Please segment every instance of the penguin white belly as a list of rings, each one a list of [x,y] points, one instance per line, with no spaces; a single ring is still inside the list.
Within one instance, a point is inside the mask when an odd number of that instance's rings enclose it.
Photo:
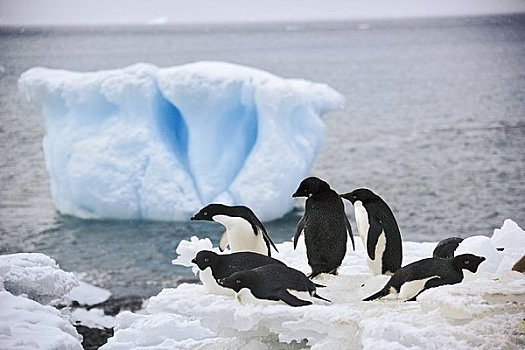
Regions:
[[[251,305],[272,304],[279,303],[279,301],[274,301],[263,299],[259,299],[254,296],[251,292],[249,288],[242,288],[239,292],[235,293],[235,297],[239,304],[244,305]]]
[[[367,250],[368,237],[368,233],[370,226],[369,224],[368,213],[360,200],[354,202],[354,206],[355,218],[359,234],[361,238],[366,252]],[[375,249],[375,259],[373,260],[366,254],[367,259],[367,263],[370,272],[373,276],[382,274],[382,257],[384,252],[386,248],[386,236],[383,230],[378,239]]]
[[[231,289],[222,287],[218,284],[213,276],[211,268],[212,267],[208,267],[204,270],[199,270],[199,277],[205,288],[208,292],[212,294],[227,295],[233,295],[236,293]]]
[[[382,260],[383,254],[386,248],[386,236],[383,230],[378,239],[375,249],[375,259],[373,260],[367,256],[367,261],[369,268],[370,273],[374,276],[382,274],[382,264],[383,264]]]
[[[366,210],[361,201],[357,200],[359,201],[355,201],[354,206],[355,218],[359,234],[361,238],[366,250],[369,225],[368,214]]]
[[[424,289],[425,283],[429,280],[440,276],[432,276],[427,278],[419,280],[415,280],[407,282],[406,282],[401,286],[399,294],[399,298],[401,299],[408,300],[414,297],[415,296]]]
[[[227,228],[225,233],[227,236],[229,245],[232,252],[249,251],[259,253],[264,255],[268,255],[268,249],[264,240],[262,232],[259,231],[256,236],[250,223],[241,217],[231,217],[224,215],[214,215],[213,220],[220,223]]]

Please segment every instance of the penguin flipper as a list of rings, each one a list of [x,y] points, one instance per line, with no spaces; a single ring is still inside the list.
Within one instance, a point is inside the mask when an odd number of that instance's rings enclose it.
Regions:
[[[299,306],[303,306],[310,305],[313,303],[310,301],[306,301],[298,298],[290,293],[285,289],[281,289],[276,293],[276,297],[277,297],[282,301],[291,306],[297,307]]]
[[[295,250],[297,245],[298,239],[304,229],[306,222],[305,216],[303,216],[300,220],[297,225],[296,231],[294,237],[294,250]]]
[[[440,241],[436,246],[433,252],[433,257],[440,258],[454,258],[454,253],[456,249],[463,240],[462,238],[458,237],[450,237]]]
[[[353,251],[355,251],[355,246],[354,239],[350,222],[349,221],[347,216],[345,215],[344,214],[345,220],[345,224],[352,243]]]
[[[227,231],[225,230],[222,235],[219,244],[219,248],[222,253],[225,250],[229,243],[228,238]]]
[[[381,298],[389,294],[389,290],[385,285],[385,287],[376,293],[362,300],[365,301],[370,301]]]
[[[262,235],[267,247],[268,247],[268,256],[271,256],[270,251],[270,245],[274,248],[277,253],[278,251],[278,250],[276,246],[268,234],[265,228],[261,226],[262,227],[257,227],[257,229]]]
[[[367,253],[371,260],[375,260],[375,254],[376,246],[378,242],[380,236],[383,231],[383,228],[379,221],[374,218],[369,218],[369,227],[367,239]]]
[[[332,303],[331,302],[331,300],[325,298],[320,296],[315,292],[312,295],[312,297],[314,297],[321,300],[328,302]]]

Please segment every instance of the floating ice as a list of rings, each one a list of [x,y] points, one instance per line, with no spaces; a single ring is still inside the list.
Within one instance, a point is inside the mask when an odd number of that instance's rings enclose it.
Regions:
[[[500,267],[495,265],[488,271],[475,273],[460,284],[431,289],[421,294],[416,302],[404,302],[397,300],[384,300],[373,302],[361,302],[362,298],[381,288],[389,277],[383,276],[369,277],[366,261],[366,253],[360,240],[356,240],[356,252],[349,250],[340,269],[340,276],[322,275],[315,281],[327,286],[321,290],[323,296],[333,301],[330,305],[314,301],[314,305],[296,308],[281,304],[241,305],[232,297],[208,294],[202,285],[183,284],[175,288],[168,288],[149,300],[145,315],[124,313],[117,317],[117,329],[115,334],[102,349],[107,350],[142,347],[187,349],[200,348],[260,349],[275,348],[347,349],[400,348],[456,348],[467,349],[494,348],[521,349],[525,339],[523,320],[525,316],[525,276],[513,271],[496,272]],[[309,273],[303,237],[294,252],[291,241],[280,244],[275,257],[304,272]],[[436,243],[424,243],[404,242],[405,264],[431,256]],[[525,232],[510,221],[492,236],[507,241],[525,239]],[[179,251],[189,253],[191,244],[197,248],[208,245],[194,238],[191,242],[180,243],[184,248]],[[515,249],[525,251],[525,245]],[[497,253],[506,256],[506,251]],[[366,281],[365,287],[360,286]]]
[[[307,175],[324,137],[324,125],[320,118],[325,112],[343,105],[343,97],[328,86],[295,79],[284,79],[260,70],[219,62],[199,62],[191,64],[162,69],[148,64],[138,64],[118,70],[83,73],[37,68],[24,72],[19,81],[19,87],[28,99],[40,107],[45,118],[46,134],[43,143],[47,167],[51,180],[51,191],[56,207],[60,212],[86,218],[106,217],[132,219],[186,220],[200,208],[212,202],[220,202],[231,205],[241,204],[250,207],[263,221],[279,218],[294,207],[291,195],[301,180]]]

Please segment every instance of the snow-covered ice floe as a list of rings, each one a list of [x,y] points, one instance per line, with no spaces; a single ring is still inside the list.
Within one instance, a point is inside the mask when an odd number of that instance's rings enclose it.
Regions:
[[[59,212],[85,218],[105,218],[175,220],[186,220],[200,208],[212,202],[247,205],[264,221],[281,217],[293,208],[294,202],[291,196],[297,185],[308,173],[324,138],[324,124],[320,118],[325,112],[342,107],[345,98],[327,85],[296,79],[284,79],[260,70],[221,62],[198,62],[163,69],[149,64],[138,64],[121,69],[85,73],[39,68],[34,68],[22,74],[18,84],[21,92],[42,111],[45,118],[46,133],[43,144],[54,202]]]
[[[35,253],[18,253],[20,254],[0,255],[0,349],[12,350],[41,349],[82,349],[82,336],[77,333],[73,323],[78,322],[91,327],[114,327],[114,317],[102,315],[102,310],[93,309],[88,311],[83,309],[74,309],[70,315],[68,308],[60,310],[52,306],[62,304],[69,305],[73,300],[82,305],[94,305],[109,299],[110,292],[104,289],[93,286],[81,281],[72,273],[61,270],[55,260],[43,254]]]
[[[506,220],[502,228],[495,230],[493,237],[471,246],[468,239],[460,247],[466,251],[481,249],[491,253],[485,262],[490,268],[474,274],[466,272],[463,283],[430,289],[421,294],[416,302],[404,302],[395,298],[365,303],[360,300],[383,287],[388,276],[369,277],[364,250],[360,240],[356,240],[356,251],[352,253],[350,244],[338,276],[322,275],[314,281],[327,286],[318,292],[331,300],[332,304],[314,300],[314,305],[296,308],[275,302],[241,305],[232,297],[208,294],[202,285],[186,284],[164,290],[150,299],[144,316],[125,311],[118,315],[115,335],[102,348],[106,350],[139,348],[144,349],[295,349],[301,348],[324,349],[495,349],[522,349],[525,343],[525,278],[523,274],[507,269],[507,261],[517,261],[525,252],[525,232],[510,220]],[[309,272],[304,242],[301,237],[297,250],[293,250],[292,241],[279,244],[277,258],[304,272]],[[185,266],[198,250],[211,248],[211,241],[192,238],[191,242],[183,240],[178,248],[179,257],[173,263]],[[404,264],[431,256],[436,243],[404,242]]]

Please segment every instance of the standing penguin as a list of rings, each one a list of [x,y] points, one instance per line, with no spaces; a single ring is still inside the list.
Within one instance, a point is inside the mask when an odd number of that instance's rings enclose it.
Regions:
[[[226,229],[220,240],[219,248],[223,252],[228,244],[232,252],[245,251],[251,251],[266,255],[271,256],[270,245],[277,251],[277,249],[260,220],[256,216],[250,208],[243,206],[229,206],[221,204],[209,204],[192,217],[191,220],[201,220],[214,221],[222,224]]]
[[[399,298],[409,301],[415,301],[418,295],[427,289],[443,285],[460,283],[464,277],[462,269],[466,269],[474,273],[476,272],[479,266],[486,258],[470,254],[462,254],[450,259],[438,258],[428,258],[417,261],[403,267],[394,274],[380,291],[362,300],[369,301],[380,298],[390,294],[399,294]]]
[[[196,264],[200,270],[199,277],[206,289],[213,294],[234,294],[231,290],[224,288],[217,284],[217,280],[227,277],[234,273],[270,264],[279,264],[284,266],[284,263],[268,256],[252,252],[239,252],[220,255],[212,251],[207,250],[203,250],[198,252],[194,259],[192,259],[192,263]]]
[[[356,224],[361,238],[367,252],[367,261],[370,272],[373,276],[383,274],[393,274],[401,267],[402,261],[402,242],[399,228],[392,212],[388,205],[377,195],[368,189],[361,188],[340,196],[352,202],[354,207]]]
[[[292,197],[307,197],[304,216],[298,223],[294,239],[294,249],[296,248],[298,239],[301,233],[304,229],[305,242],[307,253],[308,263],[312,269],[312,273],[308,277],[313,278],[322,273],[326,273],[337,274],[337,270],[340,265],[346,253],[347,241],[347,231],[350,236],[355,251],[354,242],[351,227],[344,210],[344,205],[341,198],[335,191],[331,189],[328,183],[316,177],[310,177],[303,180]]]
[[[271,264],[248,270],[237,272],[223,279],[219,279],[218,282],[221,286],[233,289],[236,293],[237,300],[242,304],[253,298],[261,300],[282,301],[291,306],[303,306],[313,304],[308,300],[304,300],[300,299],[290,292],[306,292],[310,296],[329,302],[329,300],[319,296],[316,292],[316,287],[324,287],[313,282],[306,277],[302,272],[280,264]]]

